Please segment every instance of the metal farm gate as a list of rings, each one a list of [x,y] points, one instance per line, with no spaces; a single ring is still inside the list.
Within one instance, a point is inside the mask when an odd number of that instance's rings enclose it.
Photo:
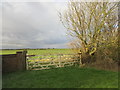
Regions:
[[[75,65],[79,63],[80,61],[80,55],[78,54],[51,54],[47,55],[27,55],[27,70],[37,70],[46,69],[55,68],[69,66]]]

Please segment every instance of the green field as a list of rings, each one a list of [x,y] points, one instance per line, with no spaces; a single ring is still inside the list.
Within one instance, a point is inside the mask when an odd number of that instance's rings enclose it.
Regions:
[[[3,88],[118,88],[118,72],[106,71],[102,70],[98,70],[91,68],[87,68],[69,67],[63,67],[65,68],[50,69],[46,70],[30,71],[16,72],[4,75],[3,76]]]
[[[3,80],[2,84],[3,88],[118,88],[118,72],[108,71],[103,70],[99,70],[92,68],[80,68],[76,66],[76,67],[73,66],[71,67],[57,68],[44,70],[32,71],[22,71],[5,74],[3,75],[2,80]],[[34,50],[30,49],[26,51],[28,51],[28,54],[40,55],[53,54],[72,54],[73,52],[72,50],[68,49],[56,49],[38,50]],[[22,51],[20,50],[3,50],[0,54],[14,54],[18,51]]]
[[[40,50],[29,49],[27,50],[28,54],[40,55],[49,54],[70,54],[74,52],[70,49],[48,49],[44,50],[46,49],[41,50],[39,49]],[[1,50],[0,53],[0,55],[10,54],[14,54],[18,51],[24,51],[22,50]]]

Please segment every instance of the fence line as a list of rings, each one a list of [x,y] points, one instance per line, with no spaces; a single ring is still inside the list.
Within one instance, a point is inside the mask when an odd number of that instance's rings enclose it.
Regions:
[[[79,55],[77,54],[45,54],[43,55],[27,55],[27,57],[40,56],[52,56],[50,55],[55,56],[56,56],[69,55]]]

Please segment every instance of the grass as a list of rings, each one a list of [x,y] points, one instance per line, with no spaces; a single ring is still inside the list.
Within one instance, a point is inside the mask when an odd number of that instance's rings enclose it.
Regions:
[[[3,88],[118,88],[118,72],[106,71],[102,70],[98,70],[91,68],[87,68],[69,67],[63,67],[65,68],[50,69],[46,70],[30,71],[17,72],[11,73],[4,75],[3,76]]]
[[[70,54],[74,52],[70,49],[48,49],[44,50],[46,49],[40,50],[41,49],[38,50],[30,49],[26,50],[28,51],[28,54],[40,55],[51,54]],[[16,54],[17,51],[24,51],[22,50],[0,50],[0,55],[3,54],[1,55],[10,54]]]
[[[4,75],[3,76],[3,84],[2,82],[3,88],[118,88],[118,72],[106,71],[102,70],[98,70],[91,68],[87,68],[69,67],[64,67],[66,68],[61,68],[45,70],[35,71],[24,71],[11,73]],[[72,54],[73,52],[69,49],[56,49],[38,50],[28,49],[28,54],[40,55],[49,54]],[[17,51],[21,51],[23,50],[2,50],[1,52],[0,50],[0,54],[15,54],[16,52]],[[41,58],[42,57],[38,57],[37,58]],[[36,58],[36,57],[34,57],[32,58]]]

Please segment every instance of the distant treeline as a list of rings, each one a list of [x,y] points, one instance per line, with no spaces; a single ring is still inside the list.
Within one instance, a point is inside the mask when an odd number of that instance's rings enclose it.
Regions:
[[[54,49],[69,49],[67,48],[22,48],[20,49],[0,49],[1,50],[41,50]]]

